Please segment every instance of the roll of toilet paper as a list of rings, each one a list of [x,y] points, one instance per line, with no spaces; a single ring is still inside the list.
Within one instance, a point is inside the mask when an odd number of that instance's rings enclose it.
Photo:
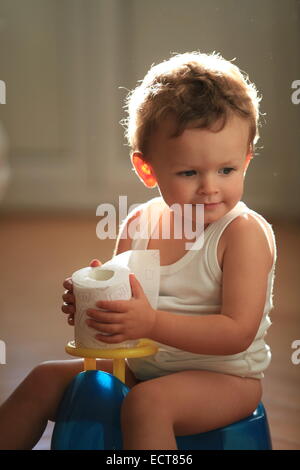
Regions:
[[[132,296],[129,276],[130,272],[134,273],[141,284],[148,299],[153,308],[157,308],[160,275],[159,270],[160,265],[159,250],[130,250],[116,256],[102,265],[94,268],[90,267],[83,268],[73,273],[72,277],[73,287],[76,303],[75,326],[75,343],[76,347],[86,348],[111,349],[128,347],[132,347],[136,345],[139,340],[128,340],[120,343],[108,344],[98,340],[95,336],[97,331],[86,324],[87,317],[86,309],[91,308],[102,310],[96,307],[95,303],[100,300],[129,300]]]
[[[95,336],[98,332],[85,323],[88,318],[86,310],[92,308],[102,310],[94,304],[100,300],[128,300],[132,297],[130,283],[129,279],[130,269],[126,267],[111,264],[109,267],[86,267],[75,272],[72,276],[73,287],[76,303],[75,326],[75,343],[76,347],[105,349],[119,347],[130,347],[136,344],[138,341],[131,341],[115,344],[108,344],[98,340]]]

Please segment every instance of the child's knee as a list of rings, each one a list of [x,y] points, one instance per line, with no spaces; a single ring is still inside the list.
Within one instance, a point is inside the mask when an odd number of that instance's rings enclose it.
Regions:
[[[149,411],[149,397],[151,403],[151,399],[148,394],[144,383],[140,383],[133,387],[128,393],[125,397],[122,403],[121,414],[125,420],[129,418],[140,417],[142,420],[142,416]]]
[[[32,369],[31,371],[13,393],[20,397],[26,401],[35,402],[39,402],[47,389],[47,382],[50,380],[47,376],[47,370],[49,369],[43,366],[45,365],[41,364]]]
[[[57,370],[55,366],[49,363],[41,363],[33,369],[27,377],[28,384],[31,389],[39,394],[40,393],[48,388],[50,383],[53,383],[53,379],[57,376]]]
[[[39,393],[44,390],[48,394],[52,388],[56,389],[65,388],[74,376],[82,370],[81,362],[75,360],[73,364],[72,361],[47,361],[40,364],[33,369],[28,377],[31,386]]]
[[[57,412],[57,408],[67,387],[75,375],[82,371],[82,364],[77,361],[48,361],[40,364],[33,369],[27,378],[27,389],[30,400],[35,400],[40,403],[45,412],[45,416],[51,421],[55,421],[55,417]]]
[[[154,381],[144,381],[139,383],[133,388],[129,392],[123,400],[121,412],[122,420],[126,421],[128,419],[140,421],[151,419],[155,419],[160,416],[163,418],[167,411],[168,407],[168,397],[164,394],[159,385],[159,384]]]

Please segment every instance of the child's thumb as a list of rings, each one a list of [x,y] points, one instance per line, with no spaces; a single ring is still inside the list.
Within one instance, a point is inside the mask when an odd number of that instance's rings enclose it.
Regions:
[[[101,261],[97,260],[99,259],[94,259],[90,262],[89,266],[91,267],[95,267],[100,266],[102,265]]]

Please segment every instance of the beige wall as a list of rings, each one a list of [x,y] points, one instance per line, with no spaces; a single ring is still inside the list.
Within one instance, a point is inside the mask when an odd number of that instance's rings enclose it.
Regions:
[[[0,0],[0,79],[5,81],[7,90],[6,104],[0,104],[0,118],[10,137],[10,164],[12,168],[12,180],[1,206],[3,212],[15,209],[54,210],[64,211],[85,209],[95,213],[96,206],[103,202],[118,202],[118,196],[127,194],[131,205],[158,195],[157,190],[147,191],[132,172],[119,121],[123,117],[122,106],[126,91],[118,87],[132,88],[138,79],[142,78],[150,65],[166,58],[173,52],[199,50],[207,52],[218,51],[227,59],[237,58],[235,63],[245,70],[263,95],[261,109],[266,115],[261,130],[260,153],[249,169],[244,200],[254,209],[281,219],[287,216],[298,217],[300,189],[298,182],[300,167],[298,155],[299,143],[300,106],[291,102],[292,82],[300,79],[300,3],[295,0],[209,0],[205,1],[193,0],[29,0]]]

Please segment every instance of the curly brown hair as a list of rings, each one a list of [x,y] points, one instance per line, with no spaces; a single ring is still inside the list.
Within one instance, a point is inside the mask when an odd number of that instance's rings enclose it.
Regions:
[[[152,133],[167,115],[174,115],[176,124],[176,132],[171,136],[175,137],[181,135],[185,128],[191,124],[195,127],[210,129],[221,117],[221,126],[217,132],[223,129],[231,112],[233,112],[249,121],[249,149],[254,155],[254,147],[259,138],[259,103],[261,99],[254,84],[249,81],[248,75],[218,53],[205,54],[195,51],[171,56],[171,58],[151,67],[140,84],[127,95],[125,108],[129,116],[120,122],[125,128],[125,135],[132,152],[140,151],[147,160],[147,146]]]

